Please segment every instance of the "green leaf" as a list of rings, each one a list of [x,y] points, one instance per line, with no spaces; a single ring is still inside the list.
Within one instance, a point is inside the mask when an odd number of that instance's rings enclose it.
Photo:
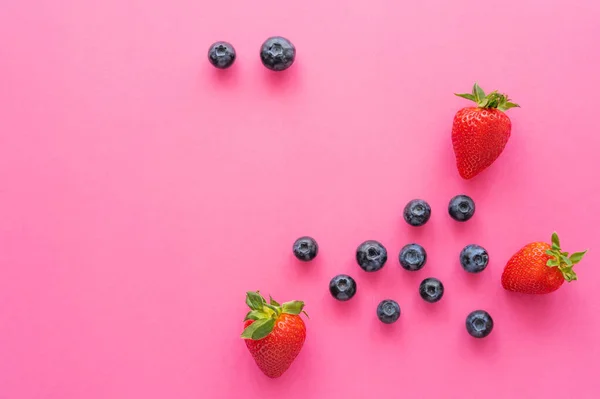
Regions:
[[[560,249],[560,243],[559,238],[556,232],[555,231],[552,235],[552,247],[556,249]]]
[[[282,306],[269,295],[270,303],[272,305],[277,307]]]
[[[263,308],[264,302],[264,298],[260,295],[258,291],[256,292],[247,292],[246,302],[250,309],[255,310],[259,310]]]
[[[266,302],[263,306],[273,311],[275,313],[273,314],[279,315],[281,312],[280,308],[274,306],[270,304],[266,304]]]
[[[473,87],[473,95],[474,95],[476,100],[478,103],[486,97],[484,90],[476,83],[475,83]]]
[[[273,329],[275,325],[275,319],[271,318],[261,319],[256,321],[251,324],[245,329],[241,335],[241,338],[246,339],[258,340],[263,338],[267,336]]]
[[[292,302],[287,302],[282,305],[283,309],[283,313],[298,315],[299,314],[303,311],[304,303],[303,301],[290,301]]]
[[[519,107],[521,106],[517,104],[509,101],[508,101],[503,104],[503,108],[506,110],[507,109]]]
[[[560,259],[561,257],[561,261],[568,265],[566,266],[572,267],[573,265],[573,263],[568,257],[561,254]]]
[[[555,251],[549,249],[544,252],[548,255],[556,258],[557,255]]]
[[[554,259],[549,259],[546,264],[547,266],[552,267],[557,267],[559,266],[559,262],[555,259],[553,258]]]
[[[567,282],[571,282],[572,281],[577,280],[577,276],[575,272],[573,270],[572,266],[570,267],[568,267],[561,269],[563,276]]]
[[[455,94],[456,96],[467,99],[471,101],[476,101],[476,99],[474,95],[469,93],[460,94],[456,93]]]
[[[580,262],[586,253],[587,251],[588,250],[581,252],[576,252],[572,254],[571,255],[569,259],[570,259],[573,264],[576,264]]]
[[[244,321],[251,320],[257,320],[267,318],[270,316],[265,312],[261,310],[250,310],[252,311],[248,312],[244,320]]]

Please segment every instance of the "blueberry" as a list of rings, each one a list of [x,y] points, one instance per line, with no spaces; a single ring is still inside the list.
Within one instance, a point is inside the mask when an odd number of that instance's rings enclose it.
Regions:
[[[356,251],[356,259],[358,264],[364,271],[373,272],[380,270],[384,266],[387,259],[387,249],[380,243],[373,240],[368,240],[359,245]]]
[[[493,320],[489,313],[483,310],[475,310],[468,315],[466,319],[466,328],[469,334],[476,338],[483,338],[488,336],[492,331],[494,325]]]
[[[419,289],[420,296],[426,301],[432,303],[439,301],[442,297],[444,293],[444,287],[440,280],[433,278],[427,278],[421,282]]]
[[[290,67],[294,62],[296,54],[296,50],[293,44],[286,38],[276,36],[268,38],[262,45],[260,52],[260,57],[264,66],[269,69],[275,71],[282,71]]]
[[[482,247],[478,245],[472,244],[467,246],[460,252],[460,261],[462,266],[465,271],[472,273],[478,273],[484,270],[487,266],[489,261],[489,257],[487,251]]]
[[[457,195],[451,199],[449,203],[448,210],[449,214],[454,220],[462,222],[469,220],[473,216],[475,212],[475,204],[472,198],[468,196],[464,195]]]
[[[331,279],[329,286],[330,294],[336,299],[340,301],[347,301],[353,297],[356,293],[357,287],[355,280],[351,277],[347,275],[341,274]]]
[[[403,268],[409,271],[416,271],[421,269],[425,265],[427,258],[427,254],[425,250],[421,245],[417,244],[408,244],[401,249],[399,256],[399,262]]]
[[[391,324],[397,321],[400,316],[401,312],[400,307],[396,301],[387,299],[389,300],[384,300],[380,302],[377,308],[377,316],[381,322],[387,324]]]
[[[296,257],[297,258],[302,261],[311,261],[317,256],[318,252],[318,244],[313,238],[306,236],[298,238],[293,245],[293,252]]]
[[[229,42],[220,41],[211,45],[208,52],[208,57],[211,64],[217,68],[221,69],[225,69],[230,67],[234,62],[236,58],[236,53],[234,48]]]
[[[431,215],[431,210],[430,205],[425,201],[420,199],[416,199],[411,201],[405,206],[403,214],[405,221],[409,224],[413,226],[421,226],[425,224],[429,219]]]

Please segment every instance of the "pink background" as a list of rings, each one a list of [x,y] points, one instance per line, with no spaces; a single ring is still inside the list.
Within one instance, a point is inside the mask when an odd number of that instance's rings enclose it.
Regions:
[[[201,398],[435,398],[599,397],[600,385],[597,370],[600,353],[599,252],[597,248],[600,138],[598,128],[600,7],[596,0],[426,1],[293,1],[2,0],[0,7],[0,399]],[[460,180],[455,167],[449,133],[454,112],[468,103],[451,93],[469,90],[475,79],[486,89],[502,89],[523,106],[510,112],[514,134],[497,164],[473,181]],[[245,310],[244,292],[257,289],[280,300],[304,299],[310,316],[306,345],[289,372],[273,381],[261,375],[239,337]],[[548,239],[555,228],[568,251],[594,247],[577,269],[580,279],[550,296],[530,297],[506,293],[498,283],[504,263],[523,243]],[[257,52],[264,38],[275,33],[289,37],[299,49],[297,63],[285,73],[273,74],[261,66]],[[379,239],[389,248],[389,263],[380,273],[367,275],[354,263],[354,248],[365,239]],[[488,248],[492,262],[482,275],[468,275],[458,266],[458,252],[469,242]],[[415,241],[425,245],[430,258],[424,270],[411,275],[399,268],[396,254],[404,244]],[[230,71],[215,71],[205,57],[210,42],[228,39],[238,49],[238,61]],[[497,324],[489,339],[473,340],[465,333],[464,316],[476,308],[488,309]],[[400,217],[405,202],[416,197],[426,198],[434,208],[431,221],[422,229],[409,228]],[[458,225],[446,215],[447,200],[461,192],[474,197],[478,212],[470,222]],[[348,272],[358,280],[358,295],[349,303],[334,302],[326,288],[330,277]],[[313,234],[322,248],[316,262],[301,265],[290,253],[295,237]],[[438,276],[446,285],[446,297],[436,305],[425,304],[416,293],[420,280]],[[376,303],[388,297],[398,300],[403,312],[399,323],[385,327],[375,317]]]

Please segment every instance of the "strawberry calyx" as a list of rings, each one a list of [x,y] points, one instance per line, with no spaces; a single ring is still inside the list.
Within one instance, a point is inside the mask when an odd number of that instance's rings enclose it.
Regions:
[[[504,111],[516,107],[521,107],[509,99],[507,95],[500,93],[496,90],[486,95],[483,89],[475,82],[471,93],[455,94],[455,95],[475,102],[479,108],[495,108]]]
[[[283,313],[287,314],[296,315],[303,313],[308,317],[307,313],[303,311],[304,305],[304,301],[291,301],[280,304],[269,295],[269,303],[258,291],[254,292],[249,291],[246,296],[246,303],[250,309],[243,321],[254,320],[254,322],[247,326],[241,334],[241,338],[246,339],[259,340],[265,337],[271,333],[279,316]]]
[[[552,248],[546,251],[547,255],[551,256],[546,265],[550,267],[558,267],[566,281],[569,282],[577,280],[577,276],[573,269],[573,266],[581,261],[587,250],[582,252],[575,252],[570,255],[566,252],[563,252],[560,247],[560,241],[556,231],[552,235]]]

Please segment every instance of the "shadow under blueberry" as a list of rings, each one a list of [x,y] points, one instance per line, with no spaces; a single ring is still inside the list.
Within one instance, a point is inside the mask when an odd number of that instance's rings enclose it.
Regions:
[[[419,297],[414,300],[417,304],[418,310],[421,313],[430,315],[434,317],[438,315],[444,316],[445,319],[448,314],[448,310],[447,299],[443,297],[437,302],[431,303],[426,301],[421,298],[418,292],[415,294]],[[446,295],[446,293],[443,294]]]
[[[316,259],[312,261],[308,262],[304,262],[297,260],[294,256],[285,267],[287,267],[291,269],[289,273],[293,282],[295,278],[299,281],[306,281],[311,280],[312,282],[316,278],[320,280],[324,275],[322,266],[320,261]]]
[[[322,303],[325,310],[333,319],[338,318],[342,318],[355,319],[360,314],[360,310],[359,301],[357,297],[359,294],[359,289],[357,289],[357,294],[352,298],[346,301],[340,301],[335,299],[329,292],[327,287],[327,295],[323,299]]]
[[[471,351],[472,351],[475,357],[485,358],[491,355],[499,350],[499,341],[497,335],[498,331],[492,331],[487,337],[483,338],[475,338],[470,336],[467,332],[463,323],[462,327],[463,333],[466,337],[464,338],[467,342],[466,348]],[[496,329],[499,327],[495,324],[494,329]]]
[[[298,70],[298,65],[294,65],[285,71],[273,71],[263,67],[262,73],[266,86],[270,91],[282,93],[287,92],[292,92],[298,90],[299,84],[300,74]]]
[[[403,323],[403,316],[402,312],[400,318],[396,322],[389,324],[384,323],[379,320],[375,311],[371,314],[372,320],[371,322],[373,326],[372,330],[373,334],[376,338],[381,338],[388,339],[397,338],[401,332]]]
[[[200,90],[201,90],[207,87],[216,88],[232,88],[238,83],[238,69],[235,64],[226,69],[219,69],[214,67],[209,64],[200,71],[197,78],[197,83]]]

